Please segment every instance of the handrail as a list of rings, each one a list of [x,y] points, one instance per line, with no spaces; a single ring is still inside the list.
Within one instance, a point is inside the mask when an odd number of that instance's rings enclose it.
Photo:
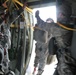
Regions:
[[[12,0],[12,2],[16,2],[13,4],[17,3],[18,4],[22,7],[23,7],[23,4],[17,0]],[[30,8],[26,6],[25,8],[27,12],[32,13],[32,9],[30,9]],[[6,0],[4,3],[8,2],[10,0]]]
[[[23,7],[23,4],[17,0],[14,0],[16,3]],[[28,12],[31,13],[32,13],[32,9],[31,9],[26,6],[27,7],[25,7]]]
[[[58,21],[57,23],[58,25],[67,30],[74,31],[76,31],[76,28],[70,28],[64,25],[59,23]]]

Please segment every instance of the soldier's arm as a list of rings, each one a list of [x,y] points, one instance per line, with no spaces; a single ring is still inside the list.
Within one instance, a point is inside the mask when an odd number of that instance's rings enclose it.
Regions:
[[[37,22],[38,26],[40,24],[46,23],[40,18],[39,13],[39,11],[37,10],[35,14],[36,20],[37,18]]]

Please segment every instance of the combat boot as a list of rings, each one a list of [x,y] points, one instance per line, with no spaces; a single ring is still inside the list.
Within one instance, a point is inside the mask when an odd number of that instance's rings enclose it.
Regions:
[[[42,74],[44,70],[38,69],[38,71],[37,75],[42,75]]]

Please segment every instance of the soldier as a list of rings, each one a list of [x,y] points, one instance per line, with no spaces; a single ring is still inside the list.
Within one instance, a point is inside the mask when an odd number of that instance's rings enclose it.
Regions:
[[[7,72],[8,68],[9,61],[8,50],[9,49],[11,44],[11,40],[10,35],[11,37],[10,32],[5,23],[2,24],[0,30],[1,28],[0,35],[0,43],[1,51],[0,52],[2,56],[2,59],[0,61],[2,62],[0,63],[2,67],[1,66],[0,71],[1,69],[5,71],[3,72]]]
[[[10,48],[11,44],[11,34],[8,26],[6,22],[6,20],[8,16],[5,11],[4,8],[0,13],[0,75],[3,75],[9,73],[7,72],[11,72],[9,70],[9,60],[8,49]],[[10,74],[14,75],[11,73],[7,74],[9,75]]]
[[[58,61],[57,67],[55,72],[54,75],[75,75],[76,74],[75,69],[76,71],[76,63],[75,65],[76,61],[73,57],[72,59],[71,52],[71,47],[72,35],[72,31],[67,29],[66,26],[69,27],[73,27],[70,25],[70,17],[72,14],[71,4],[67,1],[64,1],[61,5],[57,6],[57,20],[59,23],[53,25],[56,27],[52,27],[55,31],[56,29],[56,33],[54,30],[53,34],[56,40],[58,49],[56,53]],[[57,26],[60,25],[60,24],[65,26],[65,27],[66,28],[62,27]]]
[[[45,43],[38,41],[37,40],[35,52],[36,54],[34,64],[34,68],[35,66],[34,71],[36,71],[36,67],[38,66],[38,71],[37,75],[41,75],[43,71],[47,61],[47,57],[49,53],[48,52],[48,41],[49,43],[48,38],[46,43]],[[45,28],[46,23],[50,23],[55,22],[50,18],[48,18],[45,23],[39,16],[39,11],[36,11],[35,17],[37,18],[37,22],[36,26],[40,28],[41,28],[41,29],[46,31]],[[40,34],[38,31],[38,34],[36,36],[39,34]],[[40,37],[41,37],[41,36],[40,35]],[[33,73],[34,75],[34,72]]]

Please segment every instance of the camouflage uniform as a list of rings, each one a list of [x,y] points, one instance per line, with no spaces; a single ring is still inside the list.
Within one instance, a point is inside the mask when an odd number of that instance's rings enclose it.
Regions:
[[[46,43],[40,42],[42,41],[37,41],[35,50],[36,56],[35,57],[34,66],[37,67],[38,65],[38,75],[41,75],[43,71],[47,61],[47,58],[49,53],[48,50],[49,52],[48,48],[49,40],[48,39],[50,38],[48,38]],[[44,25],[48,24],[42,20],[39,16],[39,15],[36,16],[37,20],[37,25],[36,26],[46,31],[46,26]],[[40,34],[39,32],[37,35]],[[35,13],[38,14],[38,12]]]
[[[71,55],[71,47],[72,35],[72,31],[67,30],[63,28],[59,27],[58,24],[55,24],[53,25],[56,27],[51,27],[56,30],[54,31],[53,32],[54,36],[56,40],[58,48],[56,53],[58,61],[57,67],[55,72],[54,75],[76,75],[76,71],[75,73],[76,69],[76,63],[75,65],[76,61]],[[72,13],[71,6],[71,5],[68,1],[64,1],[63,3],[62,1],[62,4],[58,6],[57,19],[59,23],[60,21],[60,23],[65,25],[66,26],[71,26],[69,22],[70,22],[70,17]],[[56,26],[54,25],[58,25]],[[58,34],[60,35],[57,35]]]
[[[1,71],[1,69],[4,70],[5,73],[9,72],[8,71],[9,58],[8,53],[8,49],[10,48],[11,44],[11,35],[9,30],[6,24],[4,22],[1,24],[0,31],[0,52],[2,59],[1,57],[0,64],[1,67],[0,68]]]
[[[72,63],[75,67],[75,60],[72,58],[71,57],[70,52],[70,48],[72,35],[72,31],[67,30],[54,23],[45,23],[45,27],[44,25],[46,31],[48,31],[48,40],[52,38],[53,36],[55,38],[57,47],[58,47],[58,51],[57,49],[56,53],[58,61],[57,71],[59,75],[64,74],[62,75],[66,75],[68,72],[68,75],[71,74],[69,75],[74,75],[72,71],[72,68],[70,71],[69,67],[71,66],[65,63],[69,63],[71,61],[72,62],[71,65]],[[44,57],[46,56],[39,51],[41,49],[39,47],[39,50],[38,50],[39,52],[36,52],[36,58],[35,59],[37,60],[42,58],[43,57],[46,58]],[[43,47],[45,48],[43,50],[47,49],[46,50],[47,52],[48,48],[48,42],[47,45],[45,44],[47,46],[43,46],[43,43],[42,46]],[[41,44],[42,43],[36,42],[39,43],[37,46],[40,46]],[[67,70],[65,72],[65,69],[69,69]],[[40,56],[41,53],[42,55],[42,57]],[[42,62],[44,64],[42,60],[40,63]],[[39,58],[37,56],[38,54]],[[45,59],[43,60],[46,61]],[[72,67],[74,68],[73,65]],[[37,51],[37,47],[36,48]],[[41,64],[40,66],[42,66]],[[47,56],[46,57],[47,59]],[[36,64],[36,61],[35,62]]]
[[[48,39],[51,39],[53,36],[55,38],[56,44],[58,48],[56,52],[57,57],[58,61],[57,69],[55,70],[58,72],[53,74],[56,75],[56,74],[59,75],[72,75],[76,74],[75,72],[76,68],[75,69],[76,63],[75,65],[76,61],[74,58],[73,59],[70,53],[71,42],[72,38],[72,31],[67,30],[59,26],[58,24],[54,23],[46,23],[41,20],[40,19],[38,15],[37,20],[38,26],[40,26],[46,30],[47,32],[48,30]],[[57,13],[59,14],[58,17],[58,22],[61,22],[59,23],[66,25],[64,26],[69,26],[69,21],[71,13],[69,12],[69,16],[68,14],[65,14],[68,12],[67,10],[68,8],[70,11],[69,7],[70,9],[69,5],[67,6],[68,5],[63,5],[60,7],[66,7],[64,9],[60,8],[58,9],[62,9]],[[63,13],[62,16],[58,13]],[[65,12],[65,10],[66,10],[67,12]],[[63,10],[64,10],[64,11],[60,11]]]
[[[36,44],[35,54],[36,53],[35,61],[33,62],[35,62],[34,66],[37,67],[38,65],[38,73],[39,75],[42,74],[43,71],[46,64],[48,53],[48,44],[47,43],[45,44],[38,42]]]

